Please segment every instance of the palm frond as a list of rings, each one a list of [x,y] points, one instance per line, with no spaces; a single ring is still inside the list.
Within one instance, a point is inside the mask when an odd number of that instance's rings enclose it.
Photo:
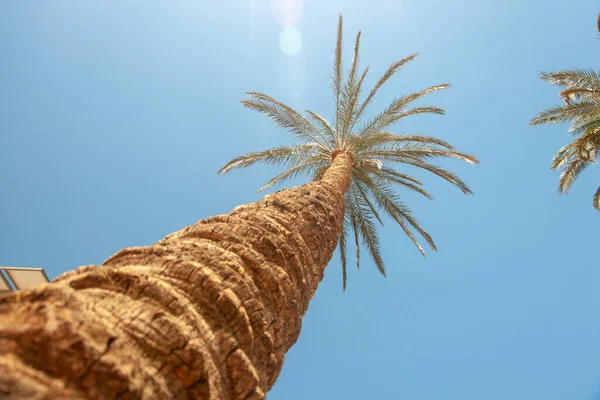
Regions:
[[[357,161],[357,165],[364,166],[362,167],[372,166],[376,168],[377,169],[382,169],[383,167],[383,163],[381,160],[374,158],[362,158]]]
[[[357,111],[357,104],[363,80],[368,72],[368,67],[363,73],[359,79],[358,74],[359,53],[361,32],[359,31],[356,38],[352,63],[348,73],[347,78],[343,86],[340,107],[340,113],[339,115],[341,127],[341,145],[344,147],[348,133],[348,128],[353,118]]]
[[[359,52],[361,32],[359,31],[356,37],[352,62],[348,72],[347,77],[342,87],[340,108],[343,113],[340,117],[340,121],[342,125],[341,133],[343,134],[347,116],[345,115],[351,113],[350,107],[350,103],[352,99],[353,90],[357,83],[358,73]]]
[[[568,193],[569,190],[572,184],[577,177],[589,164],[588,162],[576,159],[570,162],[564,169],[559,179],[559,193]]]
[[[309,110],[305,110],[306,113],[322,127],[321,131],[325,133],[323,134],[328,137],[330,142],[335,139],[335,133],[332,127],[328,121],[325,118],[318,114]]]
[[[569,130],[574,136],[593,130],[600,128],[600,109],[595,113],[590,113],[586,118],[579,121],[573,121],[573,122]]]
[[[347,281],[347,268],[346,247],[346,243],[348,232],[348,228],[347,217],[345,217],[342,226],[339,241],[340,254],[342,269],[342,277],[343,289],[345,292]]]
[[[356,221],[353,217],[355,208],[355,202],[353,198],[352,199],[353,193],[350,189],[345,195],[345,201],[347,205],[345,214],[344,218],[343,231],[347,238],[349,229],[353,230],[353,234],[355,241],[356,263],[358,269],[360,266],[360,244],[359,233]],[[343,270],[347,264],[346,249],[344,252],[342,264]]]
[[[241,104],[250,109],[262,113],[280,127],[287,130],[296,135],[302,140],[316,142],[325,150],[332,150],[322,133],[304,116],[285,104],[267,95],[256,92],[247,92],[248,95],[256,100],[243,100]]]
[[[405,158],[398,157],[390,160],[414,166],[418,168],[426,170],[440,177],[450,183],[458,187],[464,194],[468,194],[472,195],[473,193],[466,183],[465,183],[456,175],[438,166],[427,163],[420,160]]]
[[[600,100],[598,101],[584,101],[577,103],[560,106],[547,109],[541,112],[531,120],[529,125],[532,126],[555,123],[566,122],[579,119],[586,121],[588,116],[592,113],[596,113],[600,112]]]
[[[398,223],[405,233],[412,241],[422,254],[425,255],[425,251],[405,223],[407,223],[419,232],[426,240],[435,251],[436,247],[435,244],[429,234],[423,230],[411,214],[407,207],[403,205],[398,196],[383,181],[372,181],[363,171],[358,171],[357,175],[371,194],[379,206]]]
[[[321,158],[313,156],[304,162],[289,168],[277,175],[271,179],[263,186],[256,192],[259,193],[272,187],[277,184],[280,184],[290,179],[303,175],[309,175],[311,172],[314,173],[316,169],[322,166],[326,165],[326,161]]]
[[[372,219],[373,217],[371,213],[354,192],[352,194],[353,200],[350,204],[349,209],[350,213],[350,217],[360,236],[363,242],[366,246],[374,261],[377,268],[382,275],[386,276],[385,268],[381,253],[378,233]]]
[[[246,168],[257,163],[262,162],[268,165],[282,165],[295,164],[300,160],[311,156],[317,146],[314,144],[304,144],[306,145],[292,146],[281,146],[258,152],[252,152],[235,158],[226,163],[218,172],[224,174],[236,168]]]
[[[600,146],[600,128],[590,129],[582,135],[569,144],[561,148],[554,157],[551,163],[551,168],[556,169],[561,167],[569,161],[578,160],[590,163],[595,163]]]
[[[477,164],[479,161],[474,157],[468,154],[439,148],[431,145],[420,143],[415,144],[402,144],[404,145],[390,147],[389,149],[368,151],[362,153],[361,156],[377,157],[393,161],[400,158],[408,158],[420,160],[444,157],[458,158],[472,165]]]
[[[378,90],[382,87],[384,83],[394,75],[402,66],[409,62],[413,60],[417,57],[418,53],[415,53],[411,55],[393,63],[386,71],[376,84],[359,108],[349,128],[351,132],[355,124],[359,121],[362,114],[371,102]]]
[[[372,168],[369,166],[364,166],[365,169],[372,174],[383,181],[387,181],[391,183],[397,184],[410,190],[419,193],[425,197],[430,200],[435,199],[427,191],[418,184],[416,184],[405,178],[406,175],[397,173],[395,170],[386,168],[376,169]]]
[[[436,107],[419,107],[412,109],[419,111],[412,113],[403,112],[405,107],[412,102],[420,98],[436,91],[445,89],[449,87],[449,84],[442,84],[427,88],[419,92],[403,96],[394,100],[387,109],[386,109],[366,124],[360,130],[360,135],[368,135],[374,132],[378,132],[391,124],[401,118],[418,113],[429,112],[433,113],[444,114],[444,110]]]
[[[360,268],[360,244],[359,235],[356,223],[356,221],[352,220],[352,227],[354,236],[355,244],[355,260],[357,268],[357,269]]]
[[[349,103],[347,107],[348,112],[344,114],[344,126],[343,130],[344,134],[344,146],[342,147],[347,147],[347,138],[351,133],[351,122],[355,117],[358,111],[358,103],[362,88],[362,85],[365,78],[369,71],[369,67],[367,66],[354,86],[350,95],[349,99]]]
[[[353,180],[353,186],[349,189],[355,193],[355,195],[367,206],[371,213],[383,227],[384,224],[378,212],[373,204],[369,199],[367,191],[368,190],[365,185],[361,180],[359,176],[358,178]],[[353,172],[354,177],[359,173],[360,169],[356,169]]]
[[[415,134],[406,134],[396,135],[387,131],[382,131],[366,136],[353,135],[349,148],[358,153],[367,149],[376,148],[387,144],[394,143],[408,142],[417,143],[427,143],[440,146],[448,150],[454,150],[454,147],[448,143],[440,139],[430,136]]]
[[[553,169],[557,169],[561,167],[572,157],[573,153],[572,145],[567,145],[565,146],[564,146],[556,153],[551,162],[551,168]]]
[[[334,72],[332,80],[332,86],[336,102],[336,114],[335,145],[336,149],[338,146],[340,110],[340,100],[343,75],[342,71],[343,67],[342,60],[342,46],[343,40],[342,15],[340,14],[338,19],[337,36],[334,58]]]
[[[595,71],[591,69],[574,69],[570,70],[564,70],[552,73],[541,72],[541,79],[558,86],[565,86],[571,88],[579,88],[597,92],[600,91],[600,75]]]
[[[593,197],[593,207],[598,211],[600,211],[600,188],[599,186]]]
[[[382,168],[378,170],[374,170],[371,172],[375,172],[388,176],[393,177],[400,180],[407,181],[414,183],[414,184],[422,186],[422,182],[415,178],[410,175],[401,173],[391,168],[382,167]]]
[[[419,114],[432,114],[445,115],[445,110],[438,107],[430,106],[426,106],[422,107],[417,107],[401,112],[397,113],[385,123],[380,126],[380,128],[384,128],[388,126],[393,124],[399,120],[406,117]]]

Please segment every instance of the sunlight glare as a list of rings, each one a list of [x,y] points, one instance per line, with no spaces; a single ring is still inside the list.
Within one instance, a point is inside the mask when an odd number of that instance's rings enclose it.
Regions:
[[[293,56],[299,53],[302,47],[302,37],[300,32],[296,28],[292,26],[288,26],[283,29],[280,35],[279,41],[282,51],[287,55]]]
[[[302,16],[303,8],[303,0],[271,0],[271,7],[273,14],[275,18],[282,26],[286,27],[296,25],[300,20]]]

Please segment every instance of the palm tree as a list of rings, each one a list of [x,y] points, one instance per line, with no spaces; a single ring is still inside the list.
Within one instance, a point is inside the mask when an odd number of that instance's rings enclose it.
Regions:
[[[560,93],[565,105],[550,108],[541,112],[530,121],[530,126],[566,122],[571,122],[570,131],[575,138],[571,143],[558,150],[551,163],[551,169],[562,169],[559,181],[558,189],[559,193],[567,193],[575,180],[585,168],[596,161],[600,145],[600,75],[592,69],[574,69],[550,73],[542,73],[541,78],[555,85],[566,88]],[[600,211],[600,186],[594,194],[592,202],[595,209]],[[597,28],[600,33],[600,14],[597,20]]]
[[[235,208],[229,214],[208,218],[174,233],[154,245],[122,249],[103,263],[102,268],[88,265],[62,275],[51,284],[0,298],[0,392],[7,398],[138,398],[263,399],[279,374],[285,353],[298,338],[303,316],[339,241],[345,271],[346,240],[352,229],[358,252],[362,239],[380,271],[384,272],[375,225],[386,212],[423,252],[412,231],[416,231],[435,249],[432,238],[423,230],[391,186],[396,185],[429,196],[418,180],[393,168],[394,164],[404,164],[431,172],[459,187],[465,194],[471,191],[457,176],[428,162],[435,157],[455,157],[475,164],[475,158],[459,152],[442,140],[418,134],[394,135],[387,130],[401,118],[421,113],[444,113],[439,107],[408,107],[419,98],[449,85],[438,85],[399,98],[372,119],[362,123],[363,114],[376,92],[401,66],[414,59],[414,55],[398,61],[388,69],[363,101],[358,101],[365,72],[358,74],[359,33],[356,41],[353,60],[345,81],[342,72],[342,22],[339,18],[333,85],[336,101],[336,119],[333,125],[316,113],[301,114],[266,95],[252,92],[243,105],[263,113],[290,132],[300,141],[296,145],[280,147],[235,158],[221,169],[221,173],[260,162],[288,165],[287,169],[267,183],[263,190],[300,174],[311,174],[311,183],[269,194],[260,201]]]

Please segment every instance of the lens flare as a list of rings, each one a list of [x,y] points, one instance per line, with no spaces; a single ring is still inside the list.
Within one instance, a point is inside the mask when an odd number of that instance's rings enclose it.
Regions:
[[[271,0],[271,8],[274,16],[277,21],[284,27],[296,25],[300,20],[302,16],[303,10],[303,0]]]
[[[294,26],[289,26],[284,28],[279,37],[280,46],[283,52],[288,55],[293,56],[299,53],[302,47],[302,37],[300,32]]]

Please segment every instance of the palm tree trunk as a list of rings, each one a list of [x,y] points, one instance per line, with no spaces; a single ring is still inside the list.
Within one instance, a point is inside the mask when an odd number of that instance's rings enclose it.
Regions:
[[[349,188],[352,159],[347,153],[339,153],[321,180],[266,196],[261,201],[237,207],[227,215],[215,216],[173,233],[152,246],[123,249],[104,262],[102,267],[85,266],[61,275],[53,283],[0,298],[0,397],[11,399],[75,399],[79,398],[160,399],[263,399],[280,372],[285,353],[298,338],[303,316],[337,244],[344,213],[344,193]]]

